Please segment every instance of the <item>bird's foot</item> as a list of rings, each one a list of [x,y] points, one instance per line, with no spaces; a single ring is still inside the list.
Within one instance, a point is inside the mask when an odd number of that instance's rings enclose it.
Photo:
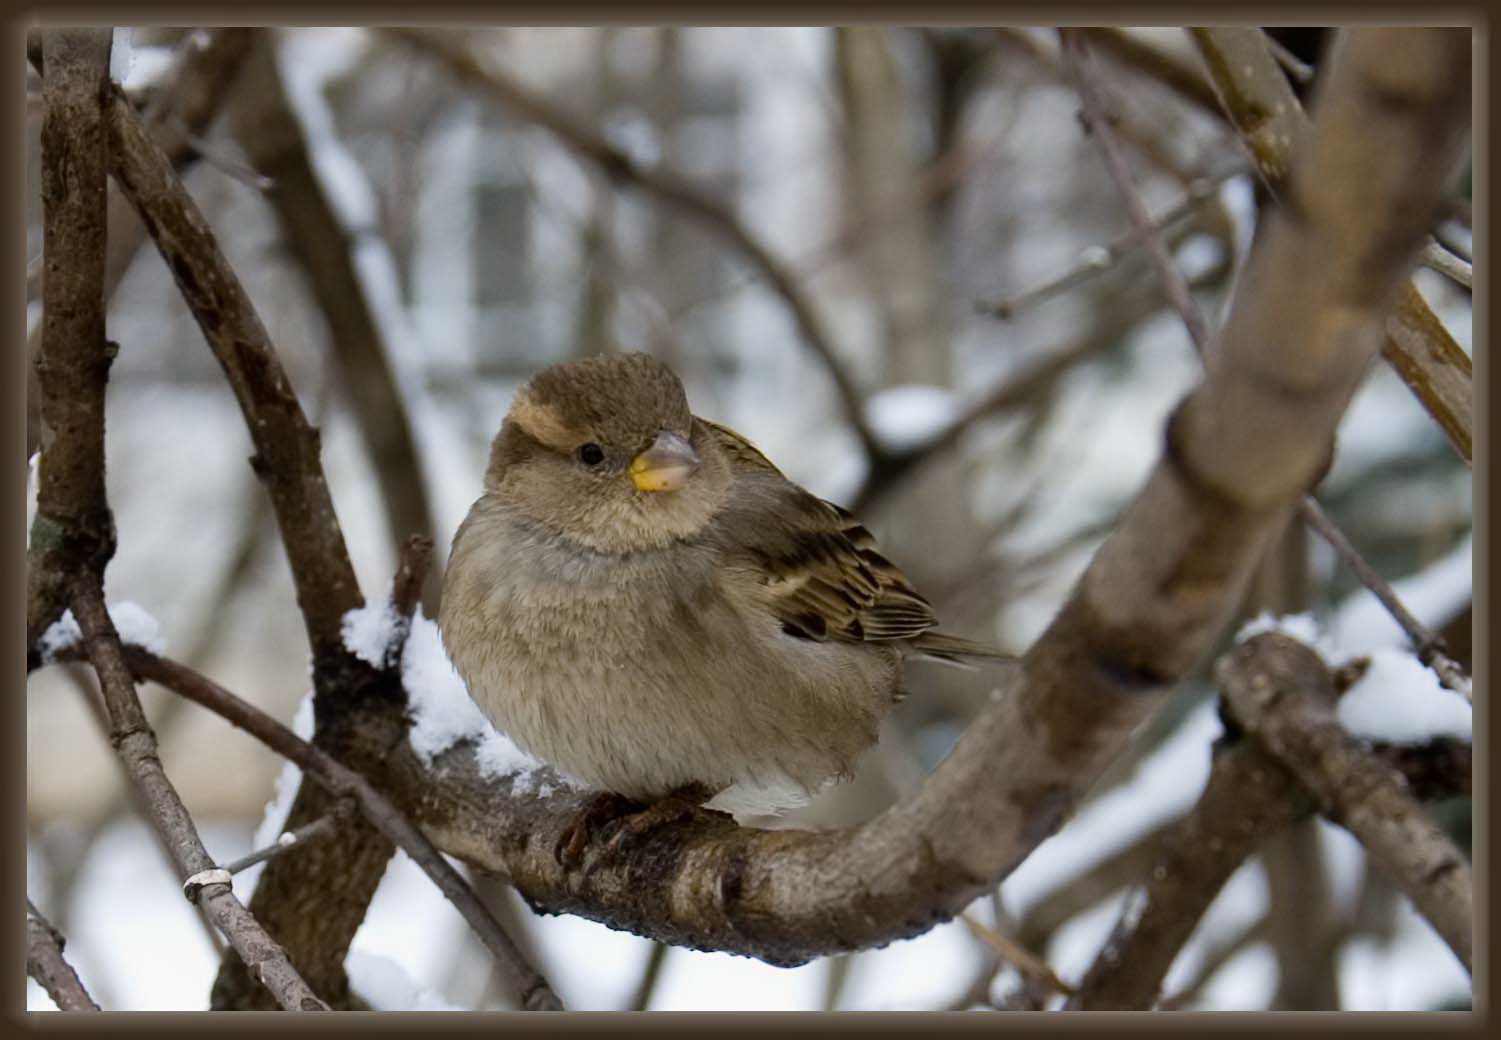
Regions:
[[[654,831],[697,814],[715,792],[702,783],[692,783],[673,790],[649,805],[612,793],[604,793],[594,796],[579,813],[572,826],[559,841],[556,851],[558,861],[570,870],[582,862],[583,854],[593,834],[609,835],[600,853],[607,857],[616,856]]]
[[[591,797],[575,817],[571,825],[559,839],[554,849],[555,860],[569,870],[578,867],[592,832],[596,832],[612,821],[642,811],[645,807],[639,802],[611,792],[600,792]]]

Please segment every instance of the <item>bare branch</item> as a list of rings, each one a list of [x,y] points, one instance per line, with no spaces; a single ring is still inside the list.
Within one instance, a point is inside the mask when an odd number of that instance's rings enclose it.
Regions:
[[[1275,194],[1279,194],[1291,159],[1307,134],[1310,122],[1278,66],[1264,33],[1254,28],[1221,27],[1191,30],[1228,118],[1240,132],[1266,185]],[[1388,323],[1382,353],[1429,412],[1464,459],[1471,462],[1473,419],[1473,396],[1470,359],[1454,341],[1414,287],[1409,284]],[[1469,51],[1454,57],[1469,68]],[[1468,107],[1468,95],[1454,98],[1454,104]]]
[[[1332,685],[1318,676],[1328,674],[1315,653],[1281,633],[1265,633],[1236,648],[1218,668],[1218,678],[1237,722],[1256,736],[1317,799],[1322,812],[1357,836],[1375,861],[1383,866],[1445,941],[1468,971],[1473,968],[1473,881],[1470,866],[1445,833],[1421,810],[1402,774],[1367,751],[1338,725],[1334,715]]]
[[[27,951],[26,958],[27,974],[45,989],[61,1011],[100,1011],[99,1007],[84,987],[76,972],[63,956],[65,944],[63,937],[27,898]]]
[[[1143,200],[1134,186],[1125,157],[1109,126],[1108,98],[1085,69],[1081,39],[1076,30],[1062,30],[1064,55],[1077,80],[1086,119],[1104,155],[1114,181],[1124,195],[1136,234],[1149,245],[1154,268],[1175,309],[1187,328],[1196,351],[1203,357],[1209,346],[1209,327],[1193,300],[1185,278],[1170,259],[1146,211]],[[1332,546],[1362,582],[1369,587],[1411,639],[1421,659],[1432,667],[1446,685],[1470,699],[1470,680],[1463,670],[1447,656],[1438,637],[1424,627],[1401,603],[1388,583],[1368,564],[1310,494],[1299,506],[1303,519]],[[1361,126],[1348,126],[1335,131],[1344,133],[1363,133]],[[1351,113],[1353,118],[1364,118],[1360,110]]]
[[[1130,232],[1102,246],[1091,246],[1081,251],[1079,263],[1068,271],[1015,295],[991,302],[978,302],[976,306],[980,313],[1007,320],[1029,307],[1080,286],[1121,261],[1143,244],[1135,228]],[[1191,182],[1185,196],[1177,203],[1149,221],[1156,234],[1164,235],[1203,207],[1219,184],[1244,172],[1239,165],[1228,167],[1217,175],[1197,179]]]
[[[1472,265],[1448,250],[1436,240],[1432,240],[1425,245],[1420,259],[1424,265],[1448,278],[1467,290],[1473,290],[1473,276]]]
[[[306,844],[309,840],[327,835],[335,829],[338,823],[338,814],[330,813],[294,830],[283,832],[272,844],[251,852],[229,863],[222,865],[222,869],[231,875],[239,873],[255,865],[266,861],[293,848]]]
[[[1143,888],[1135,894],[1082,982],[1070,1008],[1088,1010],[1146,1010],[1156,1001],[1161,983],[1177,954],[1229,877],[1266,839],[1312,812],[1313,803],[1289,772],[1252,742],[1238,740],[1216,745],[1209,781],[1194,808],[1165,838]]]
[[[234,133],[256,170],[273,184],[266,194],[276,213],[282,236],[299,263],[327,324],[330,346],[381,491],[390,543],[394,546],[411,533],[432,537],[434,526],[425,481],[407,411],[391,364],[392,350],[354,259],[357,236],[374,232],[370,229],[345,227],[316,171],[307,136],[289,99],[279,70],[272,30],[257,30],[232,111]],[[429,578],[424,598],[429,611],[435,613],[439,582],[435,572]]]
[[[1099,146],[1112,177],[1122,192],[1138,242],[1146,248],[1159,277],[1160,284],[1172,307],[1177,310],[1188,329],[1194,347],[1202,356],[1211,337],[1209,327],[1189,294],[1186,280],[1176,268],[1135,185],[1123,150],[1109,126],[1116,118],[1110,100],[1086,71],[1083,38],[1080,30],[1064,29],[1060,31],[1063,58],[1078,87],[1086,126]],[[1164,278],[1163,272],[1172,272]]]
[[[476,56],[467,45],[425,30],[390,29],[392,33],[442,60],[456,77],[479,88],[517,116],[546,129],[577,154],[600,168],[608,177],[647,192],[668,207],[690,215],[720,234],[754,267],[761,271],[768,285],[785,302],[803,339],[819,358],[835,386],[846,420],[858,437],[869,460],[884,458],[885,450],[866,420],[861,395],[825,324],[791,268],[772,254],[770,250],[725,204],[690,181],[668,170],[641,164],[579,120]]]
[[[66,609],[71,577],[83,569],[101,570],[115,549],[115,528],[105,495],[103,459],[106,373],[117,348],[105,341],[103,270],[105,235],[106,136],[101,101],[106,89],[111,35],[108,29],[42,31],[39,50],[45,54],[44,99],[46,105],[41,131],[41,177],[44,263],[42,337],[36,363],[42,429],[36,510],[28,550],[26,643],[29,667],[36,664],[36,640]]]
[[[231,384],[257,450],[251,461],[270,494],[282,533],[317,670],[321,662],[348,657],[339,641],[342,614],[363,603],[320,464],[318,432],[310,426],[250,299],[219,248],[206,222],[174,173],[171,162],[146,131],[123,94],[114,89],[108,103],[111,171],[141,216]]]
[[[196,827],[162,768],[154,737],[141,708],[117,633],[105,607],[97,576],[80,577],[71,606],[84,637],[88,656],[99,677],[110,722],[110,739],[132,780],[142,791],[154,827],[164,836],[182,881],[218,869],[198,836]],[[328,1006],[309,989],[284,952],[235,896],[226,878],[201,885],[197,901],[281,1007],[288,1010],[328,1010]]]
[[[526,960],[471,888],[420,831],[363,776],[297,736],[278,721],[192,669],[134,646],[127,650],[128,665],[139,678],[152,680],[215,712],[294,763],[332,796],[353,798],[368,821],[416,862],[462,915],[498,961],[521,1005],[528,1010],[561,1010],[561,1005],[544,978]]]
[[[1054,992],[1069,996],[1075,992],[1074,988],[1061,980],[1044,960],[1016,941],[984,925],[968,914],[961,914],[960,918],[973,934],[990,946],[1003,960],[1011,964],[1024,975],[1044,985]]]

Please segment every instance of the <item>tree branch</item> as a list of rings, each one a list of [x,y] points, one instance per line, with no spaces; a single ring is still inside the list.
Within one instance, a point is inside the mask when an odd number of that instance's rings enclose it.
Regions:
[[[768,285],[784,301],[800,334],[822,363],[833,382],[846,419],[857,436],[868,459],[873,463],[885,457],[885,449],[867,422],[861,394],[824,323],[790,267],[774,256],[766,245],[725,204],[690,181],[668,170],[641,164],[578,119],[478,58],[467,45],[423,29],[388,29],[393,34],[443,61],[457,78],[481,89],[519,118],[545,128],[579,156],[599,167],[611,179],[643,190],[667,206],[699,220],[720,235],[754,267],[762,273]]]
[[[1077,1010],[1145,1010],[1151,1008],[1174,959],[1230,876],[1271,836],[1312,813],[1314,803],[1289,772],[1251,741],[1238,739],[1216,743],[1210,775],[1201,797],[1183,820],[1164,839],[1143,888],[1135,893],[1082,982],[1069,1008]],[[1319,664],[1327,684],[1327,669]]]
[[[26,960],[27,974],[43,987],[61,1011],[100,1011],[99,1007],[84,987],[76,972],[63,956],[65,942],[63,937],[27,898],[27,947]]]
[[[327,323],[330,347],[377,479],[385,509],[389,541],[394,548],[410,533],[432,537],[434,528],[425,482],[406,408],[392,368],[391,349],[354,259],[357,237],[373,230],[345,227],[316,172],[309,142],[281,78],[272,30],[257,30],[232,112],[234,133],[255,169],[273,183],[265,195],[274,208],[283,237],[298,262]],[[431,571],[424,598],[430,613],[436,613],[438,576]]]
[[[1203,358],[1209,346],[1209,328],[1192,297],[1186,280],[1167,253],[1134,184],[1123,152],[1110,127],[1110,106],[1107,96],[1087,72],[1082,42],[1077,30],[1062,30],[1064,56],[1078,85],[1086,121],[1101,149],[1113,179],[1124,196],[1136,235],[1147,245],[1160,282],[1187,329],[1194,348]],[[1471,696],[1469,676],[1445,653],[1442,641],[1407,610],[1385,579],[1366,561],[1310,494],[1299,505],[1301,517],[1327,542],[1377,598],[1409,636],[1420,658],[1437,673],[1443,683],[1469,700]],[[1364,132],[1359,125],[1349,125],[1337,132],[1350,134]],[[1368,114],[1356,109],[1350,115],[1358,120]]]
[[[308,422],[251,300],[220,250],[205,220],[175,175],[170,161],[149,135],[122,93],[112,90],[108,102],[111,171],[139,213],[235,392],[256,450],[251,463],[266,486],[276,512],[317,669],[324,658],[347,658],[339,640],[342,615],[363,602],[319,461],[319,436]]]
[[[1309,121],[1259,28],[1199,28],[1191,30],[1229,121],[1241,133],[1262,178],[1274,195],[1280,194],[1289,163],[1309,131]],[[1382,353],[1432,416],[1465,461],[1471,462],[1473,419],[1472,363],[1411,284],[1404,289],[1398,308],[1388,319]],[[1469,51],[1454,57],[1469,67]],[[1454,100],[1467,107],[1468,96]]]
[[[42,428],[36,511],[28,547],[26,644],[29,669],[38,662],[36,640],[66,609],[71,577],[83,569],[101,569],[114,552],[116,532],[105,494],[103,459],[106,373],[117,348],[105,341],[104,283],[106,139],[101,100],[107,87],[111,32],[106,30],[52,30],[41,33],[40,47],[45,56],[43,94],[45,107],[41,132],[41,178],[44,264],[42,338],[36,362]]]
[[[1421,810],[1401,773],[1375,757],[1340,727],[1334,716],[1333,697],[1301,676],[1317,675],[1322,666],[1314,652],[1280,633],[1267,633],[1247,641],[1220,664],[1218,678],[1225,690],[1227,705],[1238,723],[1254,735],[1315,796],[1324,814],[1356,835],[1376,862],[1383,866],[1442,937],[1468,971],[1473,969],[1473,881],[1470,866],[1445,833]]]

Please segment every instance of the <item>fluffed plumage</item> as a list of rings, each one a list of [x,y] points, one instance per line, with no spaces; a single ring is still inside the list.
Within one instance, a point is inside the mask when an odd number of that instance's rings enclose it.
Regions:
[[[484,488],[455,537],[444,585],[439,624],[450,656],[482,711],[518,745],[576,778],[643,802],[693,783],[719,793],[711,805],[737,812],[773,811],[803,802],[828,780],[849,776],[860,753],[875,742],[880,719],[899,696],[901,661],[916,654],[949,659],[1003,656],[976,643],[935,632],[934,611],[849,512],[796,486],[739,433],[691,415],[682,386],[671,370],[645,354],[598,357],[551,366],[520,388],[492,447]]]

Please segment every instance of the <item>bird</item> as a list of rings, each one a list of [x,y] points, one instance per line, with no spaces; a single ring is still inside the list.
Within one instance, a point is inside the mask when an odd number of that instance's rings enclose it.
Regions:
[[[781,813],[806,802],[827,784],[851,777],[860,754],[877,742],[880,720],[902,696],[902,665],[915,656],[957,661],[1009,658],[982,644],[936,631],[934,608],[878,549],[874,537],[850,512],[799,487],[735,430],[692,414],[683,384],[667,365],[647,353],[611,353],[550,365],[519,386],[490,448],[482,492],[456,531],[444,575],[438,623],[445,650],[481,712],[522,750],[623,805],[698,804],[739,817]],[[586,833],[569,839],[575,856]]]

